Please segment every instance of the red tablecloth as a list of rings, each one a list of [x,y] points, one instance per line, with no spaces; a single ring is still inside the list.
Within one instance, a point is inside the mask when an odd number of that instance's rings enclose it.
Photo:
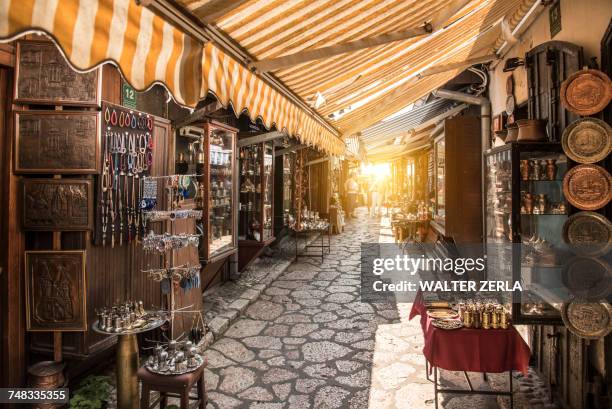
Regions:
[[[514,370],[527,374],[530,355],[530,349],[512,325],[507,329],[473,329],[463,328],[456,330],[442,330],[431,325],[431,319],[426,313],[426,309],[420,292],[416,298],[409,316],[409,320],[420,314],[424,338],[423,354],[432,366],[448,370],[477,372],[498,373]]]

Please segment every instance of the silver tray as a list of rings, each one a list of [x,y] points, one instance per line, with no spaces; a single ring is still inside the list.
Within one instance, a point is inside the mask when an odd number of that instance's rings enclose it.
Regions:
[[[167,368],[163,371],[155,368],[151,365],[148,360],[146,364],[144,365],[147,370],[153,373],[162,375],[171,376],[180,375],[192,372],[198,369],[204,364],[204,360],[202,356],[198,354],[195,357],[198,362],[198,364],[192,367],[188,367],[183,371],[174,371],[173,369]]]
[[[137,334],[153,330],[162,326],[168,319],[160,315],[159,318],[150,320],[144,326],[134,329],[128,330],[124,330],[120,332],[110,332],[100,329],[98,320],[92,325],[92,329],[96,332],[105,335],[128,335]]]

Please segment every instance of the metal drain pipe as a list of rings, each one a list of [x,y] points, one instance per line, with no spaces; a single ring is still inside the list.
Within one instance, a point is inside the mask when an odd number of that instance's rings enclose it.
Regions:
[[[486,202],[485,193],[486,169],[486,165],[483,153],[489,148],[491,121],[491,104],[488,98],[450,90],[439,89],[432,92],[434,96],[447,99],[454,100],[480,106],[481,126],[481,195],[482,217],[482,239],[484,243],[486,235],[486,220],[485,216]]]

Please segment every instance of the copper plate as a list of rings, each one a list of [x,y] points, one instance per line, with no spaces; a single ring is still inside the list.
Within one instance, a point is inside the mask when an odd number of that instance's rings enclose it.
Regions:
[[[597,258],[585,257],[574,257],[564,266],[562,278],[565,285],[572,294],[590,301],[595,301],[607,298],[612,291],[612,274],[610,270],[610,265],[605,261]]]
[[[563,181],[563,192],[567,200],[574,206],[582,210],[595,210],[606,206],[612,198],[612,177],[605,169],[599,166],[590,164],[576,166],[569,170],[566,174]]]
[[[564,323],[570,331],[579,337],[589,339],[597,339],[605,337],[612,329],[612,306],[604,300],[601,302],[587,302],[581,299],[577,299],[563,303],[561,310],[562,319]]]
[[[436,309],[432,310],[428,310],[427,312],[428,316],[434,319],[454,319],[458,318],[458,313],[455,311],[451,309]]]
[[[606,158],[612,150],[612,128],[605,122],[596,118],[582,118],[575,121],[566,128],[563,134],[562,141],[562,147],[567,156],[579,163],[586,164],[598,162]]]
[[[563,229],[563,236],[566,243],[570,246],[574,253],[585,256],[598,256],[607,254],[612,248],[612,223],[604,216],[594,212],[584,211],[575,214],[568,218],[564,224]]]
[[[588,69],[584,69],[569,76],[562,84],[560,95],[563,106],[570,111],[582,116],[592,115],[601,111],[606,107],[612,98],[612,82],[606,74],[598,70]]]

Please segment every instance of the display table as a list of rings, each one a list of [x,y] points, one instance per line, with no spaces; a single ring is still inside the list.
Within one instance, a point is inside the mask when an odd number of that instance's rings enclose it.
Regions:
[[[94,331],[104,335],[118,335],[118,340],[116,354],[116,374],[117,396],[117,409],[138,409],[139,405],[139,395],[137,373],[139,366],[139,362],[137,334],[153,330],[163,325],[168,320],[160,319],[141,329],[126,331],[116,334],[107,332],[100,329],[97,320],[92,327]]]
[[[329,255],[331,251],[331,226],[330,224],[325,228],[311,228],[298,230],[291,228],[295,234],[295,260],[298,261],[299,257],[320,257],[323,262],[326,251]],[[303,252],[299,252],[299,244],[300,236],[304,236],[310,233],[319,233],[320,245],[306,244]],[[322,249],[320,253],[308,252],[310,248]],[[325,244],[324,236],[327,236],[327,244]]]
[[[429,219],[396,219],[391,222],[391,224],[394,229],[396,241],[401,243],[405,240],[410,240],[416,242],[423,242],[429,225]]]
[[[438,407],[438,393],[465,394],[498,395],[510,397],[510,407],[513,408],[512,385],[512,371],[517,370],[526,375],[531,354],[529,348],[513,326],[506,329],[479,329],[463,328],[455,330],[445,330],[434,327],[431,323],[432,319],[427,315],[422,296],[419,292],[410,313],[409,320],[420,314],[424,339],[423,353],[428,363],[432,366],[434,374],[435,408]],[[466,372],[494,373],[509,372],[510,386],[509,391],[482,391],[473,389]],[[439,389],[438,384],[438,368],[453,371],[463,371],[470,389]]]

